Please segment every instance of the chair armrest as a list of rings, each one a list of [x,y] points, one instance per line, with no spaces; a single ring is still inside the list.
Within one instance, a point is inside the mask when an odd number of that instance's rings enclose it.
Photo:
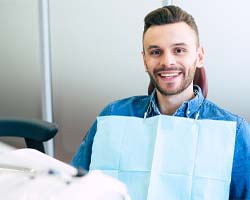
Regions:
[[[36,141],[43,142],[47,141],[55,136],[58,130],[58,126],[54,123],[47,122],[42,120],[33,119],[19,118],[0,118],[0,136],[5,136],[20,137],[28,139],[31,139]]]

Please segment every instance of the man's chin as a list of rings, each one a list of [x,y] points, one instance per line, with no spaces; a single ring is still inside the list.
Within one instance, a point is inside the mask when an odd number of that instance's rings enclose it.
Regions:
[[[181,91],[177,89],[167,89],[159,88],[157,87],[158,92],[165,96],[171,96],[176,95],[180,93],[181,93]]]

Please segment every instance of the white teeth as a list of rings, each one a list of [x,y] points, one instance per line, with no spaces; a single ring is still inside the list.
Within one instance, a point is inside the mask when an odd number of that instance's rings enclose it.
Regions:
[[[169,77],[176,76],[179,74],[177,73],[170,73],[172,74],[169,73],[167,74],[161,74],[161,76],[165,77]]]

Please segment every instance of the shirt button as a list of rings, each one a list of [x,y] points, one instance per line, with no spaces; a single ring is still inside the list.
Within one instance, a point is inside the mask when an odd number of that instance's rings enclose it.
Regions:
[[[188,116],[190,113],[189,109],[187,112]]]

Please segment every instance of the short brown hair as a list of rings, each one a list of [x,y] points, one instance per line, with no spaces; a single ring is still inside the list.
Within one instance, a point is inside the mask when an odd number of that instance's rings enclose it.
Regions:
[[[199,35],[198,28],[194,19],[190,14],[183,10],[179,7],[171,5],[169,6],[165,6],[161,8],[159,8],[147,14],[144,19],[144,24],[143,39],[147,30],[153,25],[162,25],[176,23],[180,22],[184,22],[188,25],[195,31],[197,38],[197,43],[199,46]]]

